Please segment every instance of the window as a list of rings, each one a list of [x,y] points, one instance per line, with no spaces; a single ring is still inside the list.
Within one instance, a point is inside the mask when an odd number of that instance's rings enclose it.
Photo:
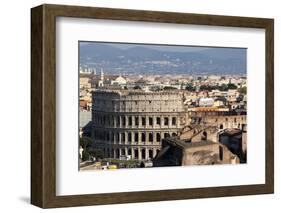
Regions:
[[[172,125],[176,125],[176,117],[173,117],[172,120]]]
[[[153,133],[149,133],[149,142],[153,142]]]
[[[145,160],[146,156],[145,149],[142,149],[141,153],[143,154],[141,156],[143,160],[144,158]]]
[[[146,124],[146,118],[144,117],[142,117],[142,126],[145,126]]]
[[[141,136],[141,141],[144,142],[145,142],[145,133],[142,133]]]
[[[128,122],[130,123],[127,125],[132,126],[132,117],[130,115],[129,120]]]
[[[138,134],[136,131],[134,138],[135,142],[138,142],[139,141]]]
[[[121,136],[121,141],[124,142],[125,142],[125,133],[122,133]]]
[[[164,119],[164,125],[168,126],[169,120],[168,116],[167,118],[166,116]]]
[[[138,126],[139,124],[139,118],[137,117],[135,117],[135,125]]]
[[[223,149],[220,145],[219,147],[219,157],[222,162],[223,159]]]
[[[116,143],[116,134],[114,133],[112,133],[112,139],[113,143]]]
[[[170,136],[170,134],[168,133],[164,133],[164,138],[166,138]]]
[[[161,141],[161,135],[162,134],[158,133],[156,135],[156,141],[159,142]]]
[[[201,139],[203,140],[207,140],[207,133],[208,132],[204,131]]]
[[[137,149],[134,150],[134,155],[135,159],[139,159],[138,158],[139,153]]]
[[[149,125],[152,126],[153,124],[153,118],[151,117],[149,117]]]
[[[161,120],[160,117],[157,117],[156,121],[157,125],[160,125],[161,124]]]
[[[152,159],[153,157],[153,150],[149,150],[149,158]]]
[[[122,118],[122,125],[125,126],[126,126],[126,117],[124,115]]]
[[[131,142],[132,140],[132,134],[130,133],[128,133],[128,142]]]
[[[116,118],[117,122],[117,126],[120,126],[120,117],[118,115]]]
[[[110,121],[110,126],[112,126],[113,128],[114,124],[114,116],[111,116]]]

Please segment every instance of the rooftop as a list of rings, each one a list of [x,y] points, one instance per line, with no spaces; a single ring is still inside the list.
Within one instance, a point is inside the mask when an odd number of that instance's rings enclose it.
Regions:
[[[186,141],[175,138],[167,138],[164,140],[168,143],[172,145],[181,147],[185,149],[186,148],[196,147],[205,146],[216,144],[218,144],[214,142],[209,140],[204,140],[196,142],[186,142]]]
[[[154,95],[161,94],[179,94],[179,92],[174,90],[169,90],[151,91],[146,91],[139,89],[111,89],[101,88],[103,89],[98,89],[93,92],[96,93],[114,93],[120,95],[139,95],[156,94]]]

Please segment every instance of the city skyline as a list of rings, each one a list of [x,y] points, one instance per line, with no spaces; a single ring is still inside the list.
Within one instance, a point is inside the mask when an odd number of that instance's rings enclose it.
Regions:
[[[80,171],[89,170],[108,170],[118,169],[200,165],[233,164],[247,163],[247,88],[246,65],[246,49],[215,48],[160,46],[155,44],[151,50],[151,45],[119,44],[107,44],[94,42],[89,45],[80,45],[79,65],[79,143]],[[178,51],[178,48],[188,48],[183,51]],[[242,73],[236,70],[243,69]]]
[[[80,53],[79,60],[80,68],[98,69],[102,68],[110,74],[116,73],[120,73],[124,75],[132,75],[140,72],[147,75],[156,74],[223,74],[245,74],[247,69],[246,65],[247,49],[245,48],[217,47],[185,46],[173,45],[143,44],[117,43],[103,42],[79,42]]]

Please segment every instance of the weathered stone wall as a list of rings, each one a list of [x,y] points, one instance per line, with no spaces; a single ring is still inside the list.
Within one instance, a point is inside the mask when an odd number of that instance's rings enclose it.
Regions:
[[[196,142],[204,140],[210,140],[214,142],[218,142],[218,128],[215,126],[206,126],[198,125],[189,130],[185,130],[181,132],[180,139],[185,140],[190,140],[190,142]]]
[[[207,116],[198,117],[198,120],[200,117],[200,123],[206,125],[212,125],[212,126],[216,125],[220,130],[230,128],[237,128],[242,130],[242,129],[247,123],[247,116],[245,115],[205,115]]]
[[[239,163],[239,158],[233,154],[225,147],[217,143],[213,143],[215,144],[205,145],[207,146],[190,147],[184,150],[184,155],[182,163],[182,165],[202,165],[223,164],[232,164]]]
[[[104,151],[106,157],[118,158],[121,156],[129,155],[134,159],[143,160],[152,159],[161,148],[161,141],[164,137],[179,135],[181,128],[187,123],[187,114],[184,109],[181,95],[177,92],[130,92],[125,90],[119,91],[107,91],[97,91],[93,92],[93,108],[92,112],[93,122],[93,142],[94,146]]]

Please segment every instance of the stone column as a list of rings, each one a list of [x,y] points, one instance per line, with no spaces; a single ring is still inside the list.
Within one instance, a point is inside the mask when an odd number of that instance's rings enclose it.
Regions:
[[[148,144],[149,142],[149,132],[145,132],[147,131],[143,132],[145,133],[145,143],[143,144]]]
[[[153,148],[153,159],[156,155],[156,150],[157,149]]]
[[[117,142],[119,145],[122,141],[121,142],[122,138],[122,135],[119,131],[117,134],[119,135],[119,140]]]
[[[141,150],[142,149],[138,148],[138,160],[142,160],[142,155]]]
[[[134,159],[135,157],[134,152],[134,148],[131,147],[131,159]]]
[[[128,128],[128,116],[127,115],[123,115],[125,116],[125,128]]]
[[[164,125],[164,116],[162,114],[160,117],[160,127],[162,128]]]
[[[129,148],[125,147],[125,156],[128,156],[128,149]]]
[[[148,128],[149,126],[149,116],[146,115],[145,118],[145,128]]]
[[[130,116],[132,117],[132,128],[136,127],[135,126],[135,116],[134,115]]]
[[[152,144],[156,143],[157,138],[156,135],[157,137],[157,132],[153,132],[153,140]]]
[[[116,117],[114,116],[112,116],[112,125],[115,129],[116,125]]]
[[[145,159],[146,161],[149,157],[149,152],[148,148],[145,148]]]
[[[136,143],[136,137],[135,136],[136,132],[133,132],[132,135],[132,139],[133,143]]]
[[[119,121],[119,125],[116,127],[120,128],[122,124],[122,120],[120,115],[118,115],[117,118]]]
[[[141,116],[138,116],[138,123],[137,128],[139,128],[141,123]]]
[[[179,113],[176,117],[176,124],[177,128],[180,128],[180,119],[181,115]],[[187,120],[186,119],[186,121],[187,121]]]
[[[119,148],[119,157],[122,156],[122,148]]]
[[[171,128],[172,126],[172,116],[169,115],[168,118],[169,119],[168,122],[168,127]]]
[[[141,138],[142,134],[140,134],[139,130],[138,132],[138,144],[142,143],[141,142]]]

